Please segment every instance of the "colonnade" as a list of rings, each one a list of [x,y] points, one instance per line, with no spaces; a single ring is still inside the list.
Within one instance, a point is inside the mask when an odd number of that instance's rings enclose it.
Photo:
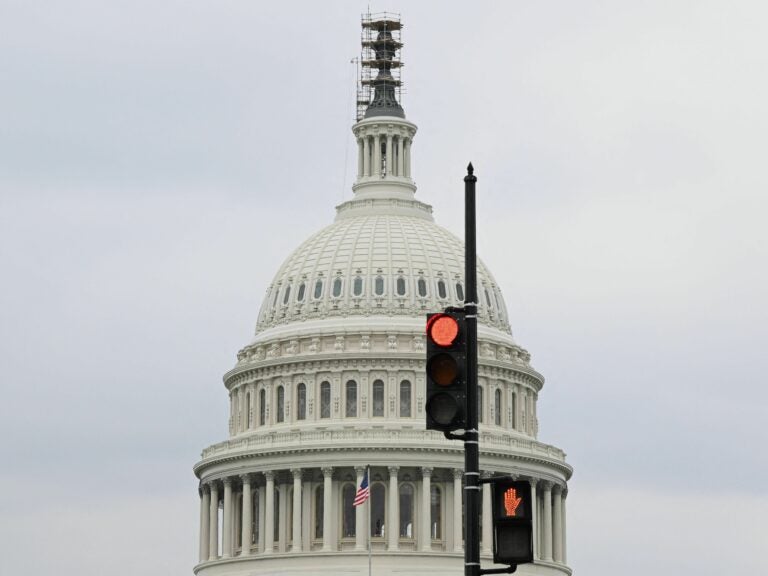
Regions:
[[[463,470],[425,467],[372,467],[369,482],[372,497],[366,505],[353,507],[352,499],[363,478],[365,466],[260,471],[214,479],[200,483],[200,563],[239,556],[267,556],[280,553],[363,551],[369,546],[365,527],[370,519],[371,542],[373,551],[463,552],[462,491]],[[546,562],[566,563],[565,485],[530,478],[535,504],[533,511],[535,559]],[[484,488],[482,499],[481,532],[481,554],[492,554],[491,491]]]
[[[371,135],[367,134],[358,138],[358,178],[369,177],[378,177],[393,176],[405,178],[411,178],[411,165],[410,160],[411,138],[402,135],[385,132]]]

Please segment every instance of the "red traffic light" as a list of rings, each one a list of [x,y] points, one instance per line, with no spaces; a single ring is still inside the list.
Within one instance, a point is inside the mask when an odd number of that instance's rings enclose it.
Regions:
[[[459,334],[459,325],[454,317],[444,314],[435,314],[429,320],[427,326],[427,335],[435,344],[441,347],[449,347],[453,345]]]

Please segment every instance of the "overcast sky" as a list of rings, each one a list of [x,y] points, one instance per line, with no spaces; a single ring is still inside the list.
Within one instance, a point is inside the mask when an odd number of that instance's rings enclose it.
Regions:
[[[197,557],[198,499],[192,468],[203,447],[227,436],[227,395],[220,378],[252,335],[263,293],[283,259],[309,234],[332,222],[334,205],[351,197],[354,58],[359,52],[359,19],[365,2],[71,1],[0,0],[0,525],[0,573],[70,576],[189,575]],[[768,41],[765,2],[665,2],[424,2],[371,6],[403,13],[407,117],[420,127],[412,151],[419,198],[434,205],[437,222],[462,235],[463,169],[471,159],[478,175],[479,251],[504,291],[515,337],[548,380],[539,400],[540,439],[564,448],[575,470],[568,498],[569,562],[583,576],[763,574],[768,536],[766,345],[768,341],[768,238],[764,222],[768,208]]]

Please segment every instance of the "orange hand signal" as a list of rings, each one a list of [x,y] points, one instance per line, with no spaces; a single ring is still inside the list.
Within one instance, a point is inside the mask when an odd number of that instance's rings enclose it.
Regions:
[[[508,517],[512,517],[516,516],[516,511],[518,507],[522,501],[522,497],[517,497],[515,488],[509,488],[504,494],[504,505],[506,514]]]

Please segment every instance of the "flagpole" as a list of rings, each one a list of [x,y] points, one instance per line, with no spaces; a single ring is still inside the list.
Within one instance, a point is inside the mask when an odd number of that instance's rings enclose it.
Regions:
[[[370,493],[369,491],[368,503],[367,501],[368,515],[367,527],[368,539],[368,560],[369,576],[372,576],[371,565],[371,550],[372,546],[371,529],[371,500]],[[367,466],[368,489],[371,490],[370,466]]]

